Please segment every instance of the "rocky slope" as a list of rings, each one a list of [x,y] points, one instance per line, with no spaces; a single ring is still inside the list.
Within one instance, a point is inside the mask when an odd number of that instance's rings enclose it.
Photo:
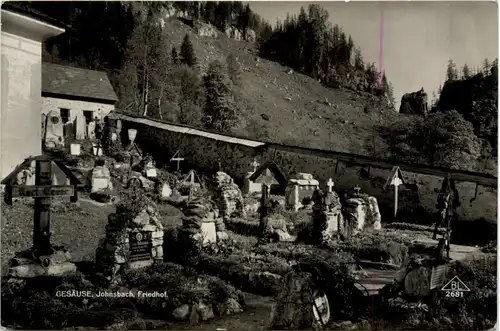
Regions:
[[[241,86],[235,86],[235,92],[240,110],[241,120],[234,133],[251,138],[315,148],[370,155],[374,154],[373,146],[376,145],[375,152],[385,149],[385,144],[375,131],[376,126],[388,124],[398,116],[396,112],[385,110],[376,97],[367,93],[325,88],[317,81],[274,62],[258,57],[255,43],[229,38],[223,33],[205,25],[201,28],[192,27],[173,17],[164,19],[164,31],[178,50],[185,34],[189,34],[194,47],[202,74],[209,63],[214,60],[224,61],[229,54],[233,54],[237,59],[242,69]]]

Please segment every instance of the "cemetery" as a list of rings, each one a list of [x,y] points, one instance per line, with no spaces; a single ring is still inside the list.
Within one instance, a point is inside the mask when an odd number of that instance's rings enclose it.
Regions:
[[[168,166],[156,167],[160,162],[138,146],[135,139],[143,134],[137,129],[124,130],[119,120],[106,119],[90,140],[67,143],[46,134],[44,155],[27,159],[3,180],[2,227],[2,325],[14,329],[171,329],[202,324],[232,316],[236,318],[249,309],[248,294],[271,298],[272,308],[260,317],[269,329],[420,329],[432,327],[469,329],[490,328],[496,321],[496,252],[487,247],[454,245],[450,238],[450,228],[445,221],[436,226],[384,221],[378,197],[367,193],[355,181],[348,192],[337,193],[335,179],[320,180],[310,173],[289,173],[270,160],[256,160],[243,167],[244,183],[239,186],[220,164],[210,172],[189,163],[194,161],[181,149],[165,157]],[[405,174],[395,166],[385,184],[385,189],[394,193],[393,212],[398,215],[398,186],[406,184]],[[456,276],[465,286],[462,298],[448,298],[444,289]],[[436,215],[444,215],[453,204],[436,209]],[[46,127],[47,134],[60,129]],[[437,240],[431,239],[436,228]]]

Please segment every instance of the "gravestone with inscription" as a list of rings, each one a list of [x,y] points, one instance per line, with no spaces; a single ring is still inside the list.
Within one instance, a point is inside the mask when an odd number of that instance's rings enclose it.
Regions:
[[[163,261],[163,227],[160,221],[161,217],[155,204],[146,197],[139,195],[127,197],[118,204],[116,208],[116,213],[108,215],[108,223],[105,230],[105,238],[100,240],[96,253],[96,264],[99,275],[110,281],[117,280],[118,271],[131,268],[134,269],[145,267],[151,265],[156,260]]]

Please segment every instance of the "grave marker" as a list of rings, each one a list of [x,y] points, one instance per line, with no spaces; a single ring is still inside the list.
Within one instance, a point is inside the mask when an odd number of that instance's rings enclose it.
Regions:
[[[54,160],[46,156],[42,156],[32,157],[27,159],[11,173],[7,177],[3,179],[1,183],[5,185],[5,194],[4,199],[6,204],[11,205],[13,197],[32,197],[35,199],[34,214],[33,247],[36,256],[49,255],[53,252],[50,242],[50,217],[51,197],[56,196],[71,196],[71,202],[78,201],[77,188],[81,183],[62,162]],[[30,167],[33,160],[35,163],[35,186],[16,185],[12,185],[18,173]],[[70,180],[71,186],[52,185],[52,162],[54,162],[65,174]]]
[[[255,160],[257,159],[254,159],[251,165],[253,167],[253,171],[254,173],[256,172],[259,165],[261,165]]]
[[[179,150],[176,151],[176,152],[170,160],[170,162],[175,162],[176,160],[177,164],[177,171],[179,171],[180,167],[180,162],[185,160],[183,159],[185,158],[180,157],[179,154]]]
[[[327,183],[329,193],[330,192],[334,191],[333,190],[334,183],[330,177]]]
[[[134,262],[138,261],[151,260],[151,232],[141,231],[143,232],[134,232],[130,233],[129,242],[130,240],[130,253],[129,262]]]
[[[394,186],[394,217],[395,219],[397,215],[398,203],[398,189],[399,185],[404,184],[405,184],[405,182],[400,169],[397,165],[392,169],[391,174],[388,178],[386,183],[384,187],[384,190],[386,190],[388,186]]]

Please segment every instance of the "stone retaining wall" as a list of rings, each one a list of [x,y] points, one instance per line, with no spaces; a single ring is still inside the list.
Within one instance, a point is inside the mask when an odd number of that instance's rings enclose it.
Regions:
[[[134,122],[122,121],[125,131],[129,128],[139,129],[136,141],[144,151],[150,153],[155,157],[158,166],[167,165],[174,166],[168,162],[176,151],[180,150],[185,161],[180,165],[185,167],[186,172],[192,166],[207,172],[215,172],[220,161],[222,170],[234,178],[236,183],[241,185],[247,172],[251,170],[251,164],[255,157],[259,163],[273,160],[279,166],[283,173],[289,176],[293,172],[303,172],[310,173],[320,182],[320,186],[325,186],[328,179],[332,178],[335,183],[335,190],[340,193],[351,189],[356,184],[360,186],[362,191],[377,198],[382,216],[382,220],[390,218],[393,211],[393,187],[384,192],[383,187],[391,170],[371,168],[367,175],[367,169],[359,166],[348,167],[344,164],[339,164],[336,171],[336,160],[306,155],[302,155],[270,149],[266,150],[218,141],[210,138],[165,130]],[[427,213],[435,213],[437,195],[441,185],[441,177],[404,172],[405,179],[409,184],[417,183],[416,191],[399,186],[399,211],[407,210],[409,215],[413,214],[414,208],[420,204]],[[459,192],[461,204],[458,209],[459,218],[465,220],[475,220],[482,218],[496,223],[497,215],[497,190],[479,186],[477,198],[474,202],[469,201],[475,196],[475,183],[458,183],[457,188]]]

